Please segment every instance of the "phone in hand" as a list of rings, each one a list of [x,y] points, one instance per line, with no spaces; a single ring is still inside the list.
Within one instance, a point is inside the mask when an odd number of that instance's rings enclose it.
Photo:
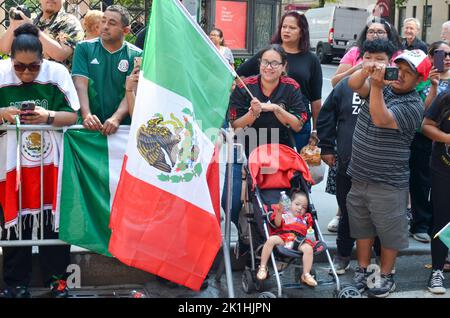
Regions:
[[[392,66],[387,66],[385,69],[385,71],[384,80],[393,81],[397,80],[398,78],[398,67]]]
[[[23,101],[21,105],[21,110],[22,112],[29,111],[34,111],[36,105],[34,101]],[[22,113],[21,113],[20,117],[25,116],[29,116],[32,114]]]
[[[433,62],[434,66],[438,72],[443,72],[444,70],[444,64],[445,52],[442,50],[435,50],[433,56]]]

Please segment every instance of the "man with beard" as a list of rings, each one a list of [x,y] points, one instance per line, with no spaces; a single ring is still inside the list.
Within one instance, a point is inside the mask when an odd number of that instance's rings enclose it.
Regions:
[[[86,129],[99,131],[105,135],[115,134],[120,124],[130,125],[130,119],[128,115],[128,106],[125,96],[127,92],[125,88],[126,77],[133,71],[136,56],[140,57],[142,51],[135,46],[125,41],[125,35],[130,32],[130,16],[127,10],[119,5],[108,6],[102,18],[100,29],[100,37],[90,40],[80,42],[76,48],[74,55],[72,75],[80,101],[83,125]]]
[[[7,54],[10,53],[14,30],[21,25],[25,23],[33,23],[40,29],[39,38],[43,46],[44,54],[44,58],[64,63],[70,70],[72,57],[76,44],[84,38],[84,33],[80,21],[74,15],[66,13],[63,7],[64,0],[40,0],[41,11],[36,18],[32,20],[26,16],[24,12],[13,7],[10,12],[10,16],[20,15],[21,19],[10,19],[10,26],[0,39],[0,51]]]

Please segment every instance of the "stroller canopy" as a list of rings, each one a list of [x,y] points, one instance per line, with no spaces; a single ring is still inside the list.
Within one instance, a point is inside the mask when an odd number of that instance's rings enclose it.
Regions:
[[[285,145],[277,144],[266,144],[258,147],[252,151],[249,157],[248,164],[251,177],[253,182],[253,186],[257,185],[260,189],[287,188],[291,187],[290,181],[297,171],[301,173],[305,181],[314,185],[314,182],[309,171],[307,164],[299,154],[291,148]]]

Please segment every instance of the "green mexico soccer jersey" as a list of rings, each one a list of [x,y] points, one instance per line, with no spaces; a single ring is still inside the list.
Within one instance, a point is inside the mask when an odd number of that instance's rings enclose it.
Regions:
[[[43,59],[37,79],[30,83],[22,83],[15,73],[10,59],[0,61],[0,108],[13,106],[12,107],[20,108],[23,101],[34,101],[36,105],[49,110],[60,111],[75,112],[79,110],[79,103],[77,94],[68,70],[61,64]]]
[[[104,48],[100,38],[95,39],[79,42],[75,50],[72,69],[72,76],[81,76],[89,79],[89,85],[88,90],[90,111],[97,116],[102,123],[113,115],[116,111],[125,94],[125,85],[126,77],[132,72],[134,65],[134,57],[141,56],[142,52],[139,48],[125,41],[122,47],[118,50],[114,52],[110,52]],[[120,123],[126,125],[130,124],[130,119],[128,116]]]

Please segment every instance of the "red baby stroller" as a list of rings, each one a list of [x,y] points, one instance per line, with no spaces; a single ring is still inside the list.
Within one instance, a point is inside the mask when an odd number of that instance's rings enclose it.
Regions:
[[[256,279],[257,263],[260,259],[262,248],[269,235],[271,205],[279,202],[281,191],[289,191],[293,189],[299,189],[307,194],[309,203],[307,212],[312,214],[314,221],[313,227],[315,234],[315,238],[318,243],[315,247],[314,254],[325,252],[333,275],[337,285],[336,295],[340,298],[347,298],[360,297],[360,293],[351,285],[341,289],[338,277],[334,268],[332,260],[317,223],[317,213],[312,203],[310,194],[313,181],[309,172],[307,164],[298,153],[288,146],[276,144],[267,144],[258,147],[250,154],[247,167],[247,173],[251,176],[247,180],[247,184],[250,204],[246,216],[247,217],[251,264],[246,267],[242,277],[242,285],[244,292],[250,293],[255,289],[261,293],[259,297],[275,297],[274,293],[264,291],[264,282]],[[278,297],[282,297],[282,287],[280,279],[280,273],[293,265],[296,279],[300,278],[302,253],[298,251],[280,246],[276,246],[271,255],[271,261],[274,275],[277,283]],[[277,264],[282,266],[282,270],[278,271]],[[297,284],[289,284],[291,288],[295,285],[301,285]]]

